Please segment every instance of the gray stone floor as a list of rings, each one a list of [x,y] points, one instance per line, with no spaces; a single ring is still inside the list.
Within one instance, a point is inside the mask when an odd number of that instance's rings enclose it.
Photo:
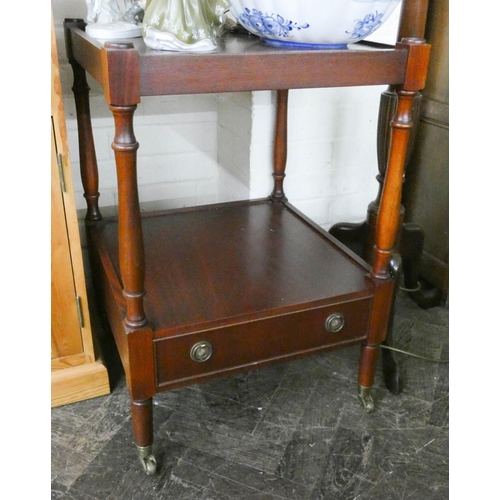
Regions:
[[[52,499],[79,500],[147,500],[152,499],[199,500],[234,499],[251,500],[278,499],[301,500],[390,500],[394,499],[441,500],[449,497],[448,364],[423,360],[398,353],[394,354],[404,385],[403,392],[396,397],[386,389],[379,369],[374,389],[375,413],[366,414],[357,400],[357,368],[358,348],[350,348],[162,394],[155,397],[155,454],[159,464],[157,475],[150,477],[144,474],[137,459],[132,437],[129,403],[122,370],[112,349],[108,347],[107,358],[112,386],[111,395],[52,409]],[[422,310],[401,293],[396,308],[394,347],[439,360],[448,359],[448,309],[440,307]]]

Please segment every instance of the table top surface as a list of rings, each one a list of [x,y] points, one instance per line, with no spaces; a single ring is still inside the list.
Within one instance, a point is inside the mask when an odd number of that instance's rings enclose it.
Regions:
[[[324,49],[318,50],[281,48],[267,44],[253,35],[229,33],[219,39],[219,45],[215,51],[201,53],[161,51],[148,48],[141,37],[109,42],[92,38],[81,29],[74,27],[69,30],[74,57],[96,80],[105,86],[107,82],[103,52],[116,54],[120,51],[136,53],[140,96],[155,95],[243,91],[281,89],[379,85],[383,84],[394,85],[404,82],[407,57],[407,51],[387,45],[360,42],[350,45],[345,49]]]

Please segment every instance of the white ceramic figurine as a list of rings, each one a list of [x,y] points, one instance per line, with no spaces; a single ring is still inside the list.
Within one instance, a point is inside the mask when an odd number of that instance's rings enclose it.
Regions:
[[[122,12],[118,0],[86,0],[87,10],[87,25],[86,30],[88,34],[96,38],[112,40],[117,39],[140,37],[142,33],[142,28],[139,21],[142,17],[146,0],[125,0],[122,2],[126,12]]]
[[[149,0],[145,11],[143,23],[143,35],[145,42],[150,48],[162,50],[203,52],[217,49],[217,39],[225,29],[225,13],[230,7],[229,0]]]

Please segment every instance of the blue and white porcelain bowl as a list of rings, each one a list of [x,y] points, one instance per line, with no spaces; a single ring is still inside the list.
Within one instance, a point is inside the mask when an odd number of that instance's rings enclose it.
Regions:
[[[263,38],[268,43],[299,48],[344,48],[349,44],[362,40],[369,36],[385,22],[401,0],[231,0],[231,13],[248,31]]]

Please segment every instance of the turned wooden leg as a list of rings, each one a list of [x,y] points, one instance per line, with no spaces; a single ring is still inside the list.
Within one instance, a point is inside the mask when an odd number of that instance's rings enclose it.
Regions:
[[[118,186],[118,247],[120,275],[126,310],[124,321],[127,342],[124,364],[127,382],[132,403],[132,417],[135,441],[141,463],[147,474],[153,474],[156,470],[156,461],[152,453],[153,436],[152,397],[155,393],[154,353],[153,348],[153,332],[147,326],[147,320],[144,309],[145,281],[145,264],[144,245],[137,182],[137,152],[139,145],[134,135],[133,124],[134,113],[140,100],[139,69],[138,53],[131,42],[105,42],[102,53],[105,85],[105,97],[115,122],[115,134],[112,146],[115,156]]]
[[[377,152],[379,173],[377,177],[379,188],[376,198],[369,204],[365,221],[361,223],[337,223],[330,228],[329,232],[372,266],[375,259],[374,248],[376,239],[377,223],[389,157],[392,131],[392,119],[397,112],[398,102],[398,96],[395,87],[391,86],[381,95],[379,111],[377,135]],[[382,355],[384,381],[388,389],[395,394],[400,394],[402,387],[397,367],[391,351],[384,349]],[[404,207],[400,204],[394,247],[398,249],[404,228]],[[421,94],[417,93],[413,96],[411,112],[411,119],[412,123],[416,122],[420,114]],[[388,326],[387,335],[384,344],[390,346],[392,342],[392,335],[395,297],[392,301],[393,307],[390,313],[391,319]],[[413,129],[408,139],[404,163],[406,165],[414,145],[415,135]],[[395,278],[398,284],[401,270]],[[362,389],[363,394],[369,391]]]
[[[144,248],[137,182],[137,150],[139,146],[135,138],[133,130],[133,115],[137,105],[123,106],[109,105],[115,120],[115,136],[112,147],[115,152],[118,186],[118,210],[119,266],[127,309],[125,321],[126,326],[130,328],[140,328],[147,323],[143,305],[145,272]]]
[[[274,183],[274,187],[271,196],[271,200],[276,201],[287,201],[283,188],[287,158],[287,128],[288,106],[288,90],[277,90],[277,104],[274,149],[273,173]]]
[[[380,282],[390,282],[394,285],[396,277],[392,271],[391,266],[394,257],[395,245],[400,226],[400,204],[406,152],[411,128],[411,112],[412,100],[414,93],[410,91],[400,90],[398,94],[398,106],[396,114],[391,124],[392,129],[388,165],[380,203],[380,209],[377,219],[375,242],[374,260],[371,274],[374,279]],[[380,344],[378,340],[389,342],[392,334],[392,326],[395,296],[394,287],[390,294],[385,297],[386,307],[380,306],[380,314],[376,307],[373,313],[387,316],[387,324],[380,322],[374,332],[370,332],[368,344],[362,348],[359,379],[359,395],[366,411],[373,411],[373,402],[370,393],[375,371],[374,365]],[[400,390],[396,364],[389,354],[385,354],[385,375],[392,379],[389,383],[396,381],[396,387],[391,388],[396,391]]]
[[[376,370],[378,354],[380,348],[378,344],[372,345],[367,344],[361,347],[359,368],[358,381],[358,396],[364,408],[368,412],[372,412],[374,409],[374,402],[371,393],[371,389],[373,385]]]
[[[99,177],[91,122],[91,118],[89,100],[89,88],[86,77],[86,72],[74,58],[72,53],[72,49],[70,45],[67,46],[68,59],[73,71],[74,82],[72,88],[75,101],[78,134],[80,169],[82,182],[84,190],[84,194],[87,204],[87,208],[86,221],[97,221],[102,219],[98,205],[99,193],[98,189],[99,185]],[[76,25],[84,28],[85,24],[82,20],[67,20],[65,22],[65,29]]]
[[[146,367],[140,366],[142,362],[134,363],[135,358],[144,356],[146,349],[139,344],[132,345],[133,334],[140,334],[138,329],[147,323],[143,305],[145,272],[144,252],[137,183],[137,150],[139,146],[133,132],[133,115],[137,105],[123,106],[109,105],[115,120],[115,136],[112,147],[115,152],[118,184],[118,202],[119,206],[118,229],[120,271],[126,305],[125,327],[135,332],[129,334],[129,356],[131,393],[135,392],[134,382],[138,380],[139,387],[145,386],[140,376],[146,371],[150,376],[153,370],[151,358],[146,360]],[[153,433],[152,408],[152,397],[142,400],[132,400],[132,417],[135,441],[142,466],[148,475],[155,474],[157,465],[152,453]],[[153,347],[151,338],[151,345],[145,340],[148,350]],[[137,342],[141,341],[140,335]]]
[[[133,432],[140,462],[147,475],[153,475],[156,471],[157,465],[156,460],[152,452],[153,438],[153,422],[152,397],[142,401],[132,401],[131,405],[132,413]]]
[[[400,267],[399,263],[395,265],[396,243],[401,225],[401,199],[405,165],[410,141],[414,100],[424,86],[431,47],[419,39],[405,39],[397,44],[398,48],[408,50],[408,59],[407,72],[404,84],[397,91],[397,106],[395,115],[391,122],[387,167],[382,189],[375,231],[375,242],[371,275],[376,288],[370,328],[366,345],[362,347],[360,360],[359,383],[360,397],[367,411],[373,410],[370,392],[375,372],[375,365],[380,344],[387,340],[387,335],[392,323],[395,293],[395,278],[394,267]]]
[[[388,279],[390,275],[390,262],[400,227],[400,218],[402,186],[406,161],[413,123],[414,100],[419,93],[418,89],[422,88],[425,82],[426,72],[421,69],[427,67],[431,47],[420,40],[406,39],[396,46],[407,48],[409,54],[406,81],[402,88],[397,90],[397,107],[395,115],[391,122],[390,147],[388,154],[387,168],[382,190],[376,229],[374,259],[372,277],[379,279]],[[422,77],[418,72],[423,73]]]
[[[394,313],[395,287],[395,274],[401,269],[399,257],[396,253],[391,263],[392,279],[382,280],[375,280],[375,294],[367,341],[361,347],[358,376],[358,396],[366,411],[371,413],[374,409],[374,403],[371,391],[375,378],[378,356],[381,345],[388,345],[391,341]],[[398,394],[401,388],[398,370],[391,351],[382,348],[382,369],[385,383],[391,392]]]

